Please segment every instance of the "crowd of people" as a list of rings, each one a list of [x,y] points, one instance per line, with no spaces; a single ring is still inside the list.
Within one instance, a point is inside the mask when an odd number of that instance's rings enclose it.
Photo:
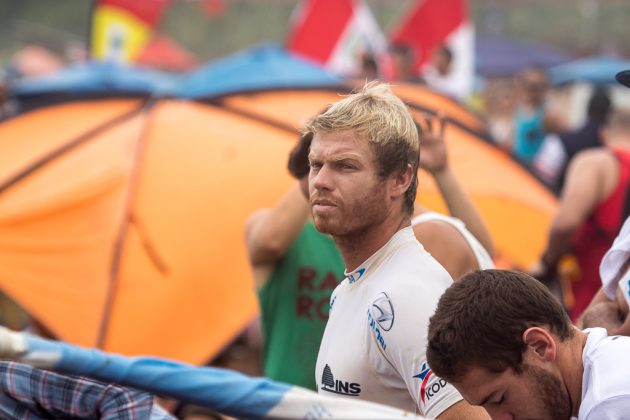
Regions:
[[[446,119],[439,116],[418,122],[385,83],[372,82],[330,106],[307,123],[288,158],[288,170],[296,182],[272,208],[256,210],[245,223],[245,240],[259,301],[262,342],[262,372],[267,378],[340,398],[371,401],[430,418],[451,419],[517,418],[570,419],[630,418],[630,370],[621,362],[630,348],[630,280],[630,111],[614,108],[606,91],[596,90],[588,104],[588,122],[573,132],[545,109],[546,75],[538,69],[528,69],[518,76],[524,93],[504,147],[560,192],[560,204],[549,231],[549,239],[538,263],[525,272],[493,269],[494,244],[479,213],[451,170],[444,140]],[[118,418],[172,418],[149,394],[122,387],[43,371],[18,363],[3,363],[0,410],[8,418],[19,418],[29,412],[39,417]],[[416,205],[419,167],[431,174],[449,210],[447,216]],[[558,279],[559,263],[568,254],[575,255],[580,278],[570,284],[571,304],[548,289]],[[446,47],[436,50],[433,69],[424,80],[437,89],[453,87],[447,76],[452,54]],[[405,71],[412,57],[403,45],[392,48],[401,80],[419,82],[416,75]],[[374,61],[365,57],[365,70],[377,74]],[[10,354],[0,341],[0,357]]]
[[[449,206],[450,214],[462,220],[458,234],[448,235],[455,219],[439,215],[442,232],[433,234],[414,228],[427,211],[413,207],[401,189],[415,196],[416,180],[406,172],[417,168],[415,140],[401,121],[409,117],[382,86],[371,87],[337,103],[310,122],[297,148],[310,161],[296,177],[303,187],[294,190],[304,206],[301,228],[307,216],[316,229],[332,238],[342,256],[345,280],[331,294],[329,319],[319,347],[314,378],[319,393],[333,393],[375,401],[439,418],[515,417],[548,418],[624,418],[624,406],[630,405],[630,382],[623,383],[625,372],[611,373],[611,386],[600,394],[598,387],[608,363],[630,346],[630,339],[606,336],[625,332],[629,301],[627,276],[630,236],[626,227],[615,242],[617,266],[600,280],[600,263],[628,215],[624,213],[628,182],[625,158],[628,112],[620,109],[607,118],[611,101],[598,90],[590,101],[588,126],[596,124],[595,138],[576,146],[566,135],[567,149],[592,149],[574,152],[568,160],[560,206],[552,224],[548,245],[530,274],[492,269],[492,244],[474,206]],[[529,106],[515,117],[520,145],[513,148],[531,163],[545,139],[543,127],[544,114],[537,110],[544,81],[542,73],[528,70],[529,86],[536,90],[529,99]],[[439,180],[449,168],[440,134],[421,131],[420,163],[434,176],[447,203],[468,199],[451,174],[452,190]],[[576,254],[582,277],[573,286],[574,304],[569,309],[547,287],[556,274],[560,258],[569,253]],[[293,329],[284,318],[283,329],[298,336],[303,331],[295,321]],[[428,336],[415,333],[431,320]],[[568,312],[580,327],[595,328],[584,333],[571,323]],[[539,393],[527,389],[535,383],[544,385]],[[289,289],[299,285],[299,274],[294,276]],[[469,260],[470,264],[453,268],[452,263]],[[453,239],[472,238],[458,247]],[[264,331],[266,340],[272,342],[278,338]],[[268,306],[261,295],[262,317]],[[304,254],[303,265],[313,256],[312,252]],[[483,258],[470,258],[478,248]],[[379,128],[376,121],[393,121]],[[434,270],[434,261],[447,272]],[[606,143],[596,147],[600,134]],[[288,262],[285,253],[275,261]],[[472,405],[484,406],[485,411],[476,411]],[[439,298],[438,311],[431,316]],[[311,213],[306,209],[310,197]]]

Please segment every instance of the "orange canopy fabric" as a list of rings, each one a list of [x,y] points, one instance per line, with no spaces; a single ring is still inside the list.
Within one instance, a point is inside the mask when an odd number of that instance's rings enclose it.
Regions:
[[[448,120],[445,133],[451,165],[460,182],[472,198],[487,224],[500,257],[507,260],[511,266],[526,269],[537,260],[546,242],[549,225],[557,207],[557,198],[529,172],[503,152],[488,142],[488,135],[483,121],[453,100],[418,85],[394,85],[394,90],[410,107],[415,118],[420,120],[427,115],[443,114]],[[225,98],[222,104],[229,109],[288,127],[299,127],[315,113],[321,111],[328,104],[340,99],[339,92],[317,90],[307,91],[288,90],[280,92],[265,92],[254,94],[235,95]],[[440,212],[448,212],[429,174],[421,173],[418,200],[426,206]]]
[[[272,206],[294,183],[286,171],[287,154],[297,138],[297,129],[310,117],[340,97],[336,91],[295,89],[236,94],[208,103],[171,99],[146,102],[134,99],[105,99],[67,103],[32,111],[0,124],[0,287],[62,340],[130,355],[149,354],[200,364],[217,354],[258,311],[242,233],[247,216],[257,208]],[[554,197],[524,169],[482,139],[485,134],[483,122],[455,103],[423,88],[399,86],[395,91],[409,103],[416,117],[439,110],[448,116],[447,137],[451,161],[458,177],[483,214],[500,254],[517,266],[532,264],[541,250],[556,203]],[[420,174],[419,201],[438,210],[445,208],[427,174]]]

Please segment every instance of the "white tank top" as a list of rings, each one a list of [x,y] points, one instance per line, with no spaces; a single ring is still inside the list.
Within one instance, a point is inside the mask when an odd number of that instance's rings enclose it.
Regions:
[[[453,282],[448,273],[418,242],[410,226],[399,231],[380,249],[352,272],[346,272],[346,277],[334,291],[331,298],[329,319],[320,346],[315,373],[318,392],[325,395],[366,400],[388,405],[412,412],[418,412],[432,419],[463,398],[454,387],[433,374],[426,361],[426,353],[429,318],[433,314],[439,298]]]
[[[477,260],[479,269],[482,270],[495,268],[492,258],[478,240],[470,233],[461,220],[434,212],[428,212],[418,215],[412,219],[412,225],[416,225],[420,223],[431,221],[441,221],[447,223],[457,229],[458,232],[464,237],[474,254]]]

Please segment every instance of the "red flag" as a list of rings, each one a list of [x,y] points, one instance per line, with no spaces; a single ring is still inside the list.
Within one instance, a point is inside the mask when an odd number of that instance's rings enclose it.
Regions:
[[[411,47],[415,54],[415,65],[419,75],[424,70],[431,60],[431,56],[436,48],[445,45],[453,52],[453,75],[461,85],[463,89],[469,92],[471,87],[474,68],[473,63],[473,29],[469,19],[467,0],[418,0],[397,28],[391,34],[391,43],[405,44]]]
[[[293,52],[317,62],[340,74],[351,74],[357,72],[362,54],[369,53],[376,56],[382,54],[386,49],[386,40],[367,6],[363,1],[351,0],[304,0],[294,14],[295,17],[286,47]]]
[[[213,18],[224,14],[226,7],[224,0],[201,0],[200,6],[203,11],[209,18]]]

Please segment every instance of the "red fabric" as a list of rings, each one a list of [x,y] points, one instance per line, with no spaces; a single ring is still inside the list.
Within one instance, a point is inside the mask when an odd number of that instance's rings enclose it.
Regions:
[[[604,255],[611,246],[620,229],[623,222],[623,213],[628,189],[630,185],[630,151],[614,150],[615,155],[619,162],[620,175],[618,183],[612,194],[598,206],[593,214],[580,228],[573,242],[573,252],[576,257],[581,273],[581,278],[572,284],[572,289],[575,299],[575,304],[571,311],[572,319],[577,318],[589,304],[592,298],[601,286],[601,280],[599,274],[599,266]]]
[[[196,57],[170,38],[164,35],[159,35],[154,37],[140,54],[137,60],[136,64],[159,69],[178,72],[191,70],[199,65]]]
[[[202,0],[200,5],[205,14],[210,18],[213,18],[221,15],[225,13],[226,7],[225,0]]]
[[[433,48],[445,43],[447,37],[467,20],[467,14],[466,0],[418,0],[412,10],[407,14],[408,18],[401,23],[399,27],[394,30],[391,37],[392,43],[405,43],[414,49],[416,60],[416,68],[420,68],[424,64],[429,61]]]
[[[116,7],[127,11],[135,16],[142,21],[146,23],[150,26],[155,26],[161,19],[165,10],[170,4],[172,0],[97,0],[97,7],[106,5]]]
[[[291,51],[325,65],[334,50],[348,24],[350,23],[356,5],[354,0],[308,0],[302,7],[301,13],[288,38],[287,48]]]

